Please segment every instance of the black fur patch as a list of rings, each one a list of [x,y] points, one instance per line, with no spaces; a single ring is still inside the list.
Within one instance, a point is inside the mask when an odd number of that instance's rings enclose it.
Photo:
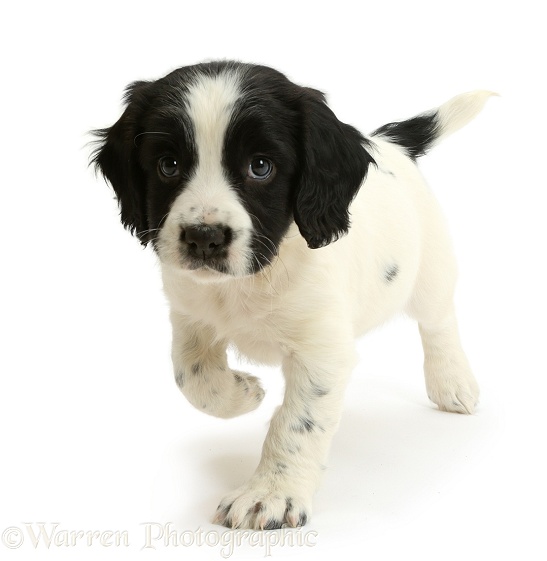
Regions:
[[[437,111],[432,113],[420,115],[405,121],[389,123],[381,127],[374,132],[372,136],[380,136],[404,148],[411,158],[416,159],[426,153],[440,133],[440,125],[437,116]]]
[[[370,144],[357,129],[338,120],[326,103],[325,96],[316,90],[307,89],[308,95],[302,99],[303,133],[302,158],[304,163],[294,201],[294,217],[302,235],[306,240],[310,248],[315,249],[325,246],[346,234],[350,226],[349,206],[359,190],[367,174],[369,165],[375,163],[369,151]]]

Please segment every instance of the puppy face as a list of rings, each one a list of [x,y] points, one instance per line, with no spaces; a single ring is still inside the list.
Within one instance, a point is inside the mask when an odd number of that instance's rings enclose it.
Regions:
[[[112,185],[120,203],[122,221],[144,244],[151,242],[163,263],[191,272],[199,278],[225,278],[254,274],[271,263],[293,220],[311,248],[321,247],[337,239],[349,226],[348,207],[364,178],[372,159],[367,150],[367,141],[353,128],[340,122],[326,105],[321,92],[295,85],[280,73],[266,67],[224,62],[184,67],[155,82],[137,82],[128,87],[126,95],[127,106],[120,120],[110,128],[96,132],[101,139],[93,160]]]

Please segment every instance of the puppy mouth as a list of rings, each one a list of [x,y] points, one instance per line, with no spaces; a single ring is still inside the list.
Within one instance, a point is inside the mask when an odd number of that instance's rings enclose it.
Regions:
[[[184,260],[183,267],[184,268],[190,271],[207,271],[219,273],[227,275],[231,274],[230,273],[229,268],[224,260],[212,259],[188,258]]]

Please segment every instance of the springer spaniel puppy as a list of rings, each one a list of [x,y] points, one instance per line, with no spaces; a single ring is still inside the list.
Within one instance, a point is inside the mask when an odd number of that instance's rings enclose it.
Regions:
[[[127,87],[125,112],[113,126],[96,132],[100,139],[92,161],[111,184],[119,201],[122,222],[144,245],[151,243],[160,260],[173,331],[172,356],[176,383],[191,404],[205,413],[226,419],[257,409],[265,394],[257,378],[229,367],[226,351],[230,344],[256,363],[281,364],[286,384],[284,400],[272,418],[258,467],[250,480],[221,500],[213,522],[236,528],[271,529],[302,526],[309,519],[312,502],[341,413],[345,386],[356,363],[355,339],[402,310],[417,320],[423,344],[425,379],[428,396],[443,411],[472,414],[480,392],[460,343],[453,304],[456,267],[447,230],[438,205],[417,168],[416,159],[449,134],[463,126],[479,112],[491,92],[478,91],[457,96],[440,107],[405,121],[387,124],[367,137],[335,117],[320,91],[292,84],[283,74],[263,66],[224,61],[179,68],[158,81],[138,81]]]

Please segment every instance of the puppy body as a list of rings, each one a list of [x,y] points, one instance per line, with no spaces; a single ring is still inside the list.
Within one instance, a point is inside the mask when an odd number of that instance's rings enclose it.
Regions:
[[[490,93],[476,92],[457,97],[436,110],[405,122],[388,124],[366,139],[331,115],[318,91],[297,87],[281,75],[263,67],[226,63],[180,69],[176,75],[146,86],[148,95],[139,99],[134,85],[126,113],[115,126],[100,133],[104,139],[95,157],[99,167],[114,186],[122,206],[122,220],[144,241],[152,241],[160,259],[165,290],[170,303],[173,332],[172,355],[176,382],[191,404],[208,414],[228,418],[256,409],[265,394],[256,377],[229,368],[225,351],[230,344],[255,362],[282,365],[286,386],[284,402],[272,419],[259,465],[251,480],[221,501],[214,521],[233,527],[264,529],[303,525],[311,512],[311,499],[318,484],[332,437],[340,419],[344,389],[356,361],[354,339],[402,311],[417,319],[424,348],[426,385],[429,397],[441,410],[472,414],[479,391],[460,344],[453,306],[456,265],[442,215],[413,160],[442,138],[466,123],[478,112]],[[135,139],[140,135],[156,139],[139,150]],[[166,119],[180,123],[176,132]]]
[[[316,332],[322,330],[331,342],[347,328],[346,336],[353,339],[387,320],[395,313],[405,310],[413,293],[422,257],[439,262],[445,273],[448,293],[453,282],[455,268],[447,236],[434,199],[425,185],[417,169],[399,149],[384,141],[376,138],[374,155],[379,167],[370,170],[366,182],[351,206],[352,226],[348,233],[334,244],[311,251],[293,223],[279,248],[279,255],[265,271],[251,276],[226,278],[218,282],[212,282],[176,267],[162,265],[164,286],[174,311],[185,314],[214,327],[217,335],[234,343],[242,354],[260,363],[279,364],[289,348],[300,354],[299,341],[309,338],[319,343]],[[435,232],[439,255],[428,255],[427,239],[423,235],[423,228]],[[333,343],[311,349],[313,355],[322,355],[321,347],[330,355]],[[380,169],[389,160],[389,173]],[[406,176],[404,183],[396,178]],[[319,326],[322,317],[326,326]]]

